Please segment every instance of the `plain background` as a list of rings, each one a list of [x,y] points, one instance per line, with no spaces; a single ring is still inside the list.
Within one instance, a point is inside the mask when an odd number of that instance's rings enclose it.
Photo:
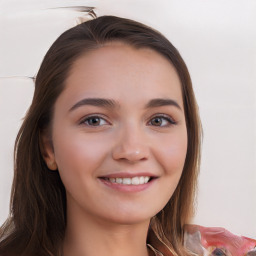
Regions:
[[[98,15],[110,14],[135,19],[151,26],[159,30],[177,47],[184,59],[190,71],[200,110],[204,133],[202,161],[199,189],[197,212],[193,223],[208,226],[222,226],[234,233],[256,238],[256,28],[256,0],[250,0],[136,0],[68,1],[44,0],[1,0],[0,5],[0,141],[0,223],[4,222],[8,214],[10,193],[13,171],[13,147],[15,138],[22,119],[31,101],[34,86],[32,81],[25,76],[35,76],[43,57],[49,47],[58,36],[67,29],[75,25],[77,17],[81,16],[78,12],[65,9],[55,9],[55,7],[87,5],[97,7],[96,11]]]

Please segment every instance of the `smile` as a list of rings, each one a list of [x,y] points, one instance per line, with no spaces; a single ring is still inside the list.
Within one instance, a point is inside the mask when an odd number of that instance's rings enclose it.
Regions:
[[[104,176],[98,177],[98,180],[103,184],[108,187],[117,191],[128,193],[133,193],[142,191],[148,189],[153,186],[156,182],[156,180],[160,177],[153,174],[146,172],[148,173],[137,173],[121,172],[119,173],[111,174]]]
[[[110,183],[114,183],[126,185],[140,185],[145,184],[149,182],[150,178],[149,176],[139,176],[141,177],[137,176],[139,177],[127,178],[129,177],[121,178],[119,177],[115,178],[103,178],[106,180],[110,182]]]

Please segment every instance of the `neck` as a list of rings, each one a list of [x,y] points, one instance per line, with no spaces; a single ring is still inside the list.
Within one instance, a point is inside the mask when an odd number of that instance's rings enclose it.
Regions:
[[[146,244],[149,222],[149,220],[143,222],[137,223],[122,224],[109,221],[99,220],[96,216],[92,217],[80,212],[81,214],[69,212],[67,214],[67,225],[63,247],[63,256],[99,256],[97,255],[106,256],[149,256],[149,251]]]

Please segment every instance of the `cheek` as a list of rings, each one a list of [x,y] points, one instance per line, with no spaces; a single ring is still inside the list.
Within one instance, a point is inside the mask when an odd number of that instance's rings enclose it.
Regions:
[[[182,172],[185,161],[187,150],[187,134],[185,128],[184,131],[181,131],[177,133],[171,135],[167,138],[161,143],[161,146],[155,148],[156,152],[156,157],[158,158],[158,162],[162,165],[163,169],[169,174],[181,174]]]
[[[66,133],[64,137],[60,134],[55,136],[54,144],[55,156],[58,167],[61,175],[66,175],[72,173],[80,174],[81,176],[85,172],[92,175],[96,176],[98,168],[104,160],[108,152],[109,145],[107,141],[98,138],[94,138],[94,136],[88,135],[82,133],[75,135],[71,133]]]
[[[90,135],[85,136],[85,134],[81,133],[79,135],[75,135],[70,133],[65,136],[55,136],[54,146],[55,152],[56,161],[61,179],[68,194],[75,198],[79,198],[82,200],[88,193],[92,193],[96,192],[92,182],[98,175],[100,167],[104,161],[108,153],[109,144],[106,141],[97,139]]]
[[[159,190],[156,194],[151,197],[151,200],[156,200],[156,202],[159,202],[159,210],[163,209],[166,204],[172,196],[177,186],[183,171],[186,156],[187,148],[187,138],[186,131],[177,133],[166,136],[162,143],[155,147],[154,148],[154,155],[158,165],[160,165],[163,172]]]

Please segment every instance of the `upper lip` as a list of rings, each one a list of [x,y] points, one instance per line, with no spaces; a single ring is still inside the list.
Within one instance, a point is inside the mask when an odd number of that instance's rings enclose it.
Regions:
[[[99,178],[127,178],[140,177],[142,176],[145,177],[147,176],[153,178],[159,177],[158,176],[152,173],[148,172],[119,172],[117,173],[113,173],[99,176]]]

